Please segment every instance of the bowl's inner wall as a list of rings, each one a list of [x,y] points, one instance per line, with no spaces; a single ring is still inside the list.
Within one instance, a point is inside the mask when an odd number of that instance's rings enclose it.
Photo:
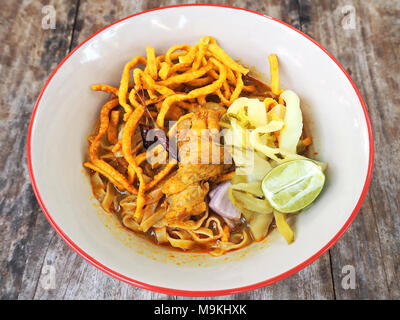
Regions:
[[[49,84],[40,102],[34,122],[31,145],[33,172],[41,197],[51,217],[63,232],[86,253],[107,267],[127,277],[152,285],[185,290],[220,290],[250,285],[279,275],[295,267],[315,254],[334,237],[350,216],[360,196],[367,175],[369,148],[366,122],[360,102],[350,83],[340,69],[321,49],[298,33],[279,23],[245,11],[212,7],[183,7],[151,12],[125,20],[112,26],[85,43],[62,65]],[[297,217],[295,242],[288,246],[281,237],[275,237],[272,244],[260,251],[257,244],[246,251],[258,251],[241,258],[241,251],[228,254],[229,261],[225,263],[225,257],[195,256],[173,252],[158,250],[133,236],[128,246],[110,231],[97,213],[99,209],[95,207],[88,179],[83,173],[82,164],[86,157],[87,137],[98,117],[100,109],[106,98],[105,94],[91,91],[89,85],[102,83],[118,86],[124,64],[137,55],[145,55],[145,45],[152,45],[159,54],[171,46],[183,43],[193,44],[205,35],[212,35],[231,56],[263,73],[264,79],[269,79],[267,54],[277,53],[280,63],[280,76],[282,84],[298,93],[303,102],[302,109],[311,127],[318,159],[328,162],[326,188],[314,204]],[[178,261],[186,261],[177,266]]]

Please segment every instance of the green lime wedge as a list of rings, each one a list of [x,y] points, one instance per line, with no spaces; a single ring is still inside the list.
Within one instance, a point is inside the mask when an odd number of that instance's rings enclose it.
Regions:
[[[320,166],[310,160],[293,160],[279,165],[271,170],[264,178],[262,182],[262,190],[266,198],[270,203],[273,208],[283,213],[291,213],[299,211],[313,202],[322,190],[325,180],[325,176]]]

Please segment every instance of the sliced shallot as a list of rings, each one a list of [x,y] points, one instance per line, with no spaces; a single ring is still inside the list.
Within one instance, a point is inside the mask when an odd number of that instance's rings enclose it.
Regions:
[[[231,181],[225,181],[219,185],[209,193],[210,199],[209,205],[212,210],[223,218],[229,220],[239,220],[241,216],[240,211],[234,207],[228,195],[228,189],[231,185]]]

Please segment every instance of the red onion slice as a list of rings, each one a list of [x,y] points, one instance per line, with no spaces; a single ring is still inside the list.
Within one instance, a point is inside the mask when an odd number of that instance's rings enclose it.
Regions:
[[[229,198],[228,193],[228,189],[231,185],[231,181],[225,181],[219,185],[209,193],[210,199],[209,205],[211,209],[225,219],[232,220],[239,220],[241,216],[240,211],[236,208],[235,208]]]

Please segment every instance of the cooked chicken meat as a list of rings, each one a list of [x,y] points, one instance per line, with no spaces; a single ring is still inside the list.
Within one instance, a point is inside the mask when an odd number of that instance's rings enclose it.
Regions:
[[[212,110],[204,110],[206,111],[197,112],[177,125],[177,143],[180,160],[179,167],[175,175],[165,182],[162,191],[166,195],[168,204],[168,210],[165,217],[167,222],[187,220],[190,216],[195,216],[202,213],[206,210],[207,206],[204,199],[209,190],[209,186],[206,180],[212,180],[218,178],[223,172],[224,166],[219,159],[223,159],[223,150],[220,146],[213,133],[219,131],[219,113]]]

